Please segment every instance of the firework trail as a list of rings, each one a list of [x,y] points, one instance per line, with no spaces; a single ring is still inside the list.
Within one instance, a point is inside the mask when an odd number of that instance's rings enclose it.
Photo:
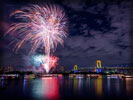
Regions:
[[[18,21],[13,23],[9,29],[6,34],[10,34],[14,36],[19,40],[14,47],[13,51],[14,51],[17,53],[20,47],[27,41],[31,43],[32,45],[32,47],[29,53],[29,54],[34,53],[36,49],[40,47],[45,49],[45,54],[46,54],[48,58],[48,63],[50,59],[50,54],[52,50],[54,52],[56,48],[58,43],[61,43],[59,44],[63,45],[63,38],[66,37],[67,33],[67,19],[64,12],[59,6],[51,5],[50,6],[46,5],[32,5],[29,7],[25,7],[19,10],[17,10],[12,13],[11,13],[10,17],[12,17],[18,20]],[[10,44],[14,43],[16,41],[12,41]],[[49,67],[49,62],[48,65]]]

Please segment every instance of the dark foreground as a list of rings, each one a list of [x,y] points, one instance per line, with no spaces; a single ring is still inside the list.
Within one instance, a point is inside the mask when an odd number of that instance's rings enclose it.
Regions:
[[[32,79],[12,80],[0,80],[0,100],[65,100],[63,99],[69,100],[73,99],[74,100],[92,100],[97,99],[97,100],[101,99],[104,100],[102,99],[110,100],[108,99],[117,100],[133,100],[133,78],[129,78],[123,79],[125,78],[121,78],[109,77],[111,78],[103,77],[98,78],[82,77],[65,77],[61,76],[57,78],[55,77],[45,77],[36,79]]]

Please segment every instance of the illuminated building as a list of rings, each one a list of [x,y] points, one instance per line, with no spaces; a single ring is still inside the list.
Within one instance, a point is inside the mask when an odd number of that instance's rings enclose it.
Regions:
[[[2,66],[1,68],[0,66],[0,72],[4,71],[3,70]]]
[[[7,72],[9,72],[13,71],[13,67],[9,66],[8,68],[7,66]]]
[[[65,73],[69,73],[69,69],[68,66],[63,67],[65,68]]]
[[[63,66],[59,66],[57,67],[56,68],[56,72],[59,73],[64,73],[64,67]]]

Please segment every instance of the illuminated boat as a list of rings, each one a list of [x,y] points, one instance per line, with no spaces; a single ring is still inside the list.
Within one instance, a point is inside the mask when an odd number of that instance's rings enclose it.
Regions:
[[[84,78],[84,75],[82,74],[72,74],[70,75],[69,76],[69,77],[80,78]]]
[[[19,75],[17,74],[2,74],[4,75],[0,75],[0,79],[3,80],[8,79],[6,80],[11,79],[18,79],[19,77]]]
[[[93,78],[98,78],[99,76],[99,74],[90,74],[90,77]]]
[[[133,78],[133,75],[124,75],[123,78]]]
[[[35,77],[35,75],[33,74],[29,74],[31,75],[24,75],[24,78],[29,79],[34,79]]]
[[[109,78],[117,78],[115,79],[120,78],[119,75],[106,75],[108,79]]]
[[[59,75],[55,74],[46,74],[42,75],[42,77],[57,77]]]

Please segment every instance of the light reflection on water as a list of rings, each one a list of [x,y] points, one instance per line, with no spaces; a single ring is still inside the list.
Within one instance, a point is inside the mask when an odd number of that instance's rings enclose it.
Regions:
[[[98,96],[102,96],[102,78],[99,78],[95,80],[95,85],[96,95]]]
[[[110,91],[110,78],[108,78],[107,83],[107,89],[109,93]]]
[[[131,78],[127,78],[126,81],[126,91],[127,95],[132,95],[133,91],[133,79]]]
[[[48,77],[39,79],[29,80],[26,79],[22,80],[6,81],[8,80],[0,80],[0,98],[3,97],[4,99],[5,100],[9,100],[4,97],[8,94],[9,94],[8,97],[10,98],[14,97],[12,98],[20,99],[21,96],[21,99],[34,100],[57,100],[73,98],[96,98],[115,97],[121,98],[125,96],[126,97],[131,97],[133,92],[133,80],[132,78],[128,79],[123,79],[115,78],[117,79],[109,78],[103,78],[102,76],[98,78],[92,78],[88,77],[84,78],[73,77],[73,78],[66,77],[60,78],[52,77]],[[15,95],[18,94],[18,97]]]
[[[39,98],[46,98],[48,100],[49,99],[54,100],[52,99],[57,100],[59,99],[59,79],[58,79],[55,77],[45,77],[47,78],[43,78],[42,80],[35,80],[33,84],[32,93],[33,91],[33,97],[38,99]]]

